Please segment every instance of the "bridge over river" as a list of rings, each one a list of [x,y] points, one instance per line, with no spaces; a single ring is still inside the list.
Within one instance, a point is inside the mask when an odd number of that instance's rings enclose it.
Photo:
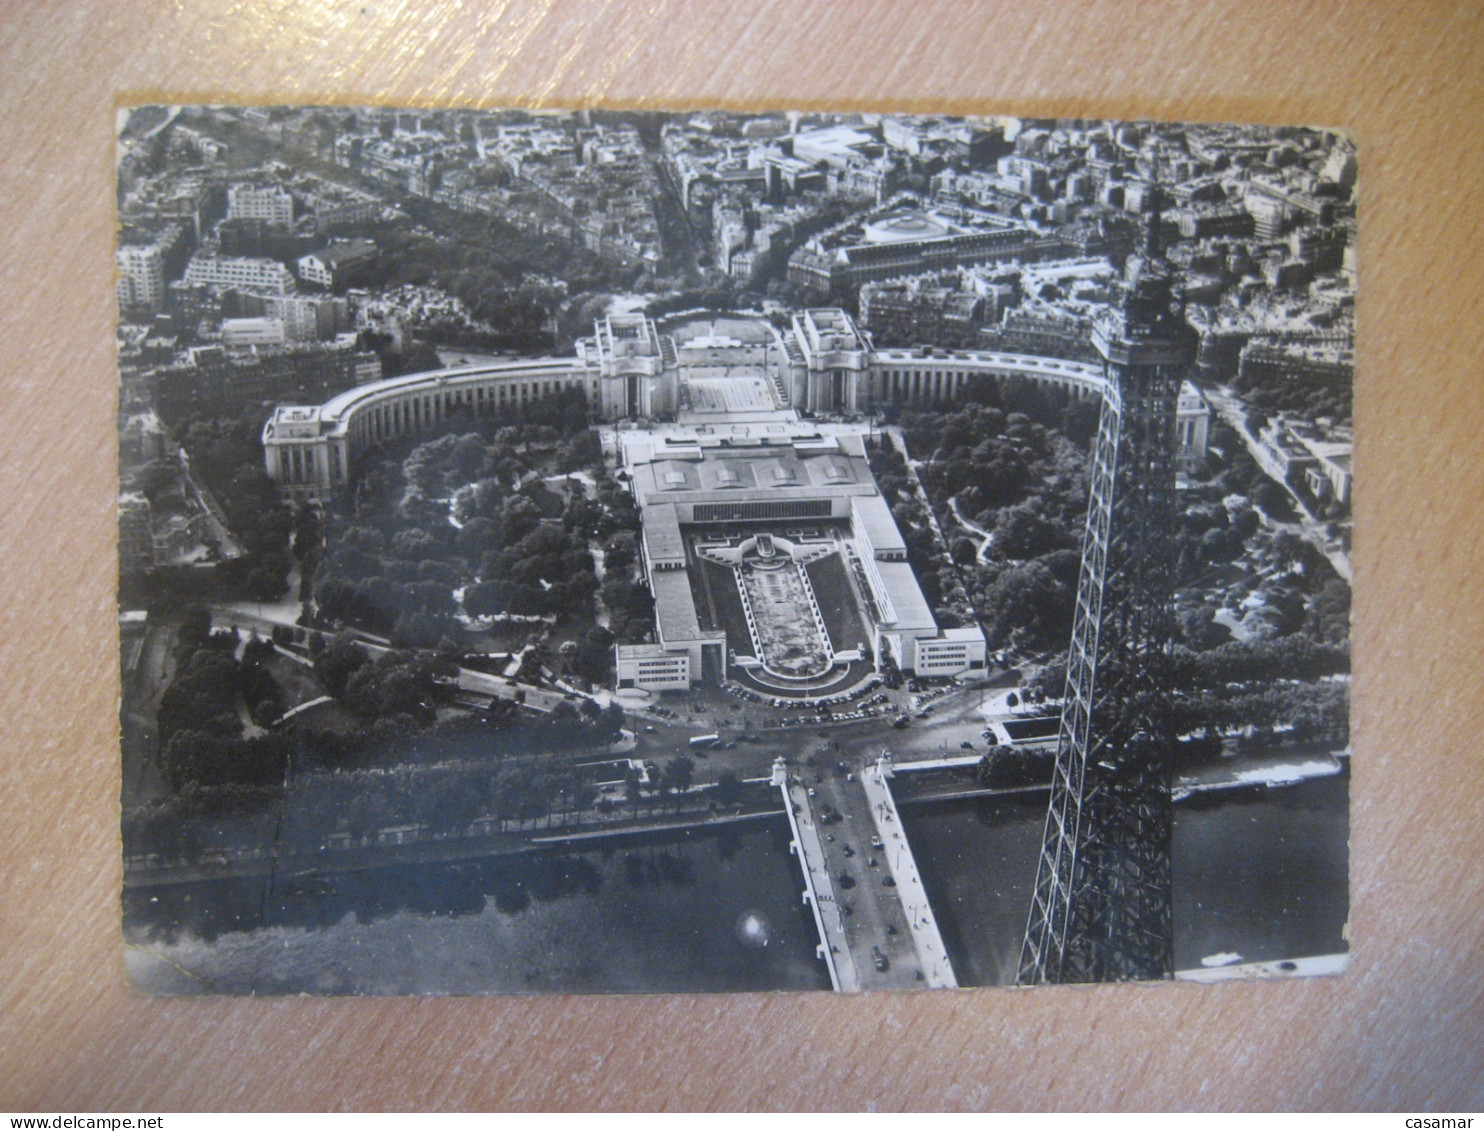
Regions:
[[[884,757],[855,776],[820,775],[812,785],[791,775],[781,762],[774,765],[773,784],[780,789],[805,881],[804,899],[811,905],[821,941],[819,950],[836,991],[955,987],[957,983],[887,784],[892,773],[890,760]]]

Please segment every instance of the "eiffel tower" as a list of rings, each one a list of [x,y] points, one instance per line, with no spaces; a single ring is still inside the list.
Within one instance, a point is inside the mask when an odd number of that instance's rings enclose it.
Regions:
[[[1021,984],[1166,979],[1173,975],[1170,879],[1171,797],[1168,695],[1174,566],[1173,539],[1177,398],[1196,345],[1160,247],[1160,210],[1157,187],[1141,253],[1128,258],[1120,303],[1095,321],[1093,340],[1103,362],[1106,385],[1097,438],[1053,781],[1033,898],[1021,953],[1018,979]]]

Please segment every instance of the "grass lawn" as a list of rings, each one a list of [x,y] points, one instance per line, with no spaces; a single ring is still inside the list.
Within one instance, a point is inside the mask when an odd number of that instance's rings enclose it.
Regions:
[[[544,518],[551,519],[560,518],[564,511],[566,503],[565,497],[538,480],[523,487],[521,492],[539,507]]]
[[[286,710],[324,695],[325,691],[311,668],[280,654],[276,654],[263,664],[284,692],[283,705]]]
[[[869,642],[870,634],[859,609],[846,572],[846,565],[838,552],[808,564],[806,568],[833,648],[837,651],[845,651]]]
[[[367,725],[366,721],[353,714],[339,703],[332,701],[308,709],[295,717],[291,723],[309,730],[347,735],[354,734],[365,729]]]
[[[578,611],[574,610],[561,617],[551,631],[549,646],[554,653],[560,648],[561,644],[569,640],[580,644],[597,624],[595,618],[589,607]]]
[[[496,622],[488,628],[467,633],[471,651],[502,653],[517,650],[524,645],[528,636],[541,630],[542,625],[531,623]]]
[[[693,558],[692,582],[698,616],[703,626],[711,629],[720,628],[725,631],[729,646],[740,654],[749,655],[754,651],[733,570],[706,560]],[[708,592],[717,612],[713,621],[707,599]]]

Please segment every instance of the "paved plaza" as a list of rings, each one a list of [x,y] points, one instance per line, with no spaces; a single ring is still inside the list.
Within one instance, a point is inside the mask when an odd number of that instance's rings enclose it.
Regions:
[[[771,382],[750,369],[741,373],[687,379],[688,411],[700,413],[721,413],[770,411],[779,407]]]

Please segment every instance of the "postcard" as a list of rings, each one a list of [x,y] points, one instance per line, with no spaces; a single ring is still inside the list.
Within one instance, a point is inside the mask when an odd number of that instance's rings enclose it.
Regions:
[[[1299,976],[1343,971],[1348,951],[1350,537],[1357,173],[1355,143],[1336,129],[879,113],[202,106],[132,107],[119,118],[117,263],[123,920],[126,968],[138,989],[155,994],[486,994],[908,989]]]

